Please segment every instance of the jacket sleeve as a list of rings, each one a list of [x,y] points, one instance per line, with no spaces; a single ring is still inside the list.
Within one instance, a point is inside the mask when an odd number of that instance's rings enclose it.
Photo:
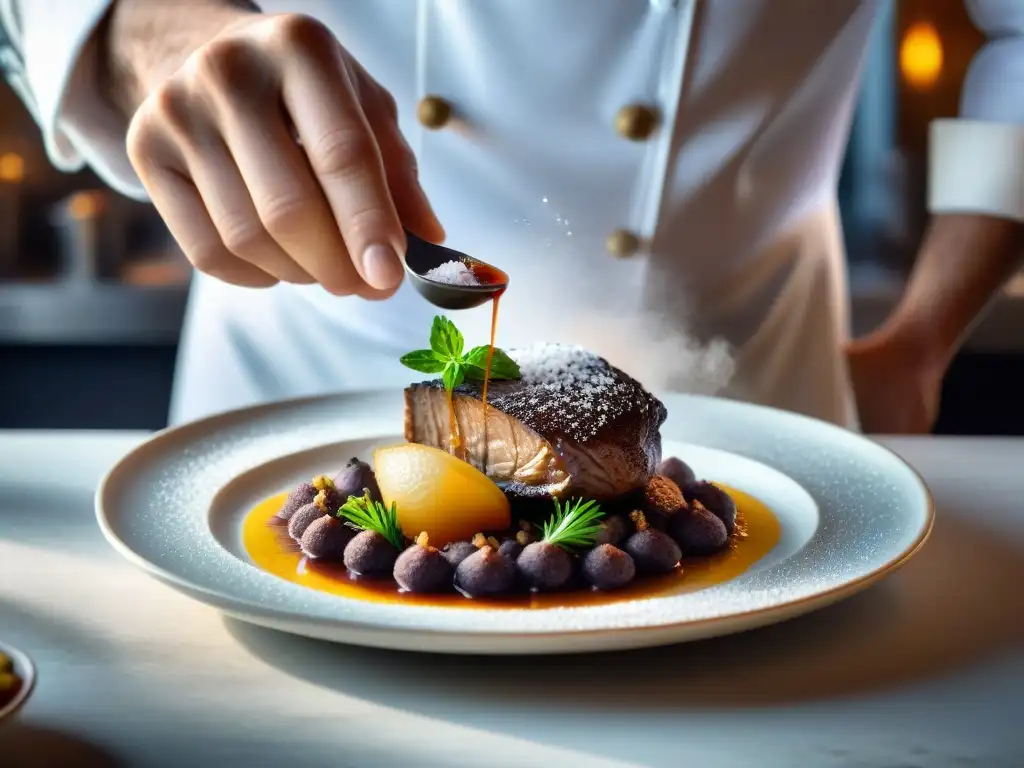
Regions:
[[[1020,0],[965,0],[970,17],[989,39],[971,63],[962,91],[960,118],[935,120],[930,129],[929,208],[932,213],[976,213],[1024,221],[1024,2]]]
[[[55,166],[64,171],[77,171],[89,164],[112,188],[137,199],[145,199],[145,193],[128,159],[124,143],[126,127],[124,120],[100,97],[95,65],[83,52],[86,42],[106,13],[112,0],[0,0],[0,65],[7,80],[32,114],[41,129],[48,157]]]

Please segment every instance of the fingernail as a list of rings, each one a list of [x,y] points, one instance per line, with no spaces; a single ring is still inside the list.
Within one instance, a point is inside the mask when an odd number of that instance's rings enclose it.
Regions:
[[[373,288],[384,289],[391,288],[398,284],[402,277],[402,265],[394,249],[386,245],[372,245],[365,250],[363,256],[363,264],[364,278]]]

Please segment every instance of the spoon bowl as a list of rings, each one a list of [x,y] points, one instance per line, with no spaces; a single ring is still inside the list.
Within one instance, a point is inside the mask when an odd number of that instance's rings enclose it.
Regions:
[[[509,281],[507,274],[487,263],[456,250],[425,241],[406,231],[407,247],[404,265],[412,285],[428,302],[442,309],[453,310],[471,309],[483,305],[505,291]],[[425,275],[443,263],[458,261],[466,265],[481,281],[481,285],[466,285],[445,283],[429,279]]]

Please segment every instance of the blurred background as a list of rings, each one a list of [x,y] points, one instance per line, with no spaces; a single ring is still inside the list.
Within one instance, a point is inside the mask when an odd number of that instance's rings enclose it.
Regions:
[[[159,428],[165,424],[177,343],[188,287],[189,267],[151,207],[126,200],[108,190],[89,172],[68,176],[51,169],[35,125],[15,95],[0,80],[0,428]],[[956,115],[961,81],[983,38],[967,18],[962,0],[889,0],[876,28],[839,190],[849,257],[854,329],[863,333],[880,322],[898,297],[926,222],[925,201],[928,122],[936,117]],[[1024,408],[1014,405],[1024,388],[1024,278],[1014,282],[975,330],[949,374],[937,431],[949,434],[1024,434]]]

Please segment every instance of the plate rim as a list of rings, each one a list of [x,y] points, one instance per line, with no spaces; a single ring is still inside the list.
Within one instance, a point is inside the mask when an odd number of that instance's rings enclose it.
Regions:
[[[921,550],[931,535],[935,520],[935,504],[933,494],[919,471],[891,448],[865,435],[810,416],[758,404],[705,395],[673,392],[655,394],[694,401],[728,402],[731,407],[771,413],[836,430],[866,441],[886,454],[911,475],[924,497],[924,519],[914,539],[900,551],[867,573],[823,591],[771,605],[732,612],[725,615],[685,620],[669,620],[640,626],[515,632],[466,629],[457,631],[432,627],[387,627],[388,633],[409,636],[449,637],[458,635],[488,638],[537,640],[668,631],[684,627],[700,630],[716,624],[739,622],[760,626],[771,622],[758,622],[773,612],[793,617],[812,611],[817,604],[829,605],[865,589],[901,568]],[[391,392],[401,392],[403,388],[377,388],[285,399],[235,408],[156,431],[122,455],[103,476],[94,495],[94,510],[98,524],[105,538],[122,557],[149,575],[187,595],[207,597],[206,603],[232,615],[246,614],[278,621],[299,621],[319,627],[339,627],[372,632],[381,630],[382,626],[371,621],[330,618],[269,608],[252,600],[230,596],[193,583],[139,555],[114,532],[104,511],[107,501],[128,465],[169,440],[196,432],[207,434],[221,425],[271,412],[342,400],[380,397]]]
[[[0,651],[11,658],[15,672],[22,682],[21,688],[12,701],[0,709],[0,725],[7,723],[17,715],[26,704],[34,691],[38,676],[36,667],[30,656],[20,649],[0,640]]]

